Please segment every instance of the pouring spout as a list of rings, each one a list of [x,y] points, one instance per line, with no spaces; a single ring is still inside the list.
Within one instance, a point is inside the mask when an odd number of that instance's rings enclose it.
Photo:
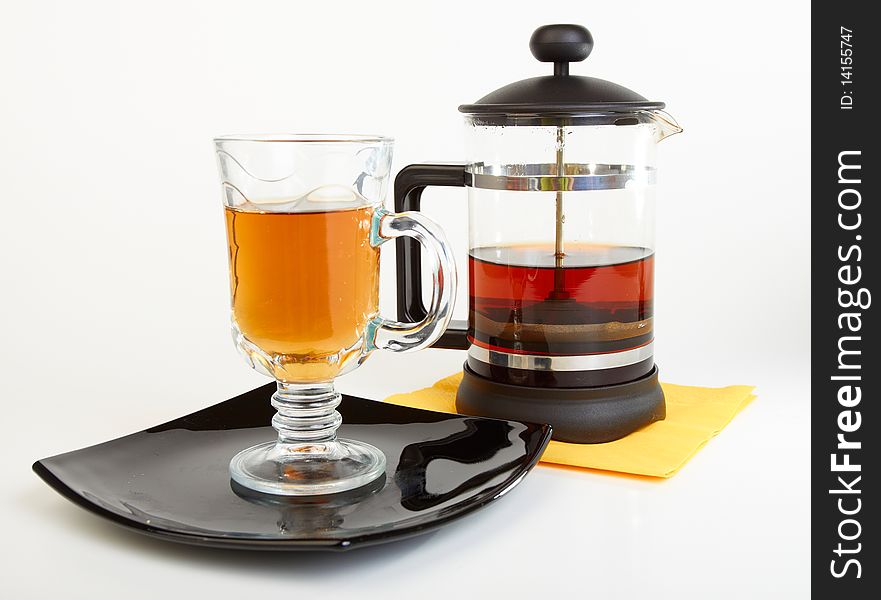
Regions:
[[[682,128],[671,115],[661,110],[647,111],[651,118],[657,126],[656,140],[654,141],[659,142],[668,137],[683,132]]]

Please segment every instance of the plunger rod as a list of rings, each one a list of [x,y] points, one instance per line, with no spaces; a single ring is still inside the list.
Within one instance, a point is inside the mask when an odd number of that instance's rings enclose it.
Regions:
[[[554,285],[556,296],[563,292],[564,287],[563,272],[562,270],[564,254],[563,235],[564,214],[563,207],[563,192],[561,188],[556,191],[555,207],[556,211],[555,222],[556,226],[555,233],[555,280]],[[556,156],[556,173],[559,181],[562,182],[564,165],[563,160],[563,154],[565,139],[565,135],[563,127],[557,127],[557,133]]]

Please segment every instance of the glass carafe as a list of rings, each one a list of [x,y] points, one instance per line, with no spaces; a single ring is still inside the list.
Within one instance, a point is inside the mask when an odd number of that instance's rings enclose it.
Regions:
[[[565,388],[616,384],[636,379],[652,371],[656,142],[677,128],[660,112],[640,111],[629,115],[599,114],[562,118],[556,124],[538,123],[531,116],[496,125],[479,115],[466,116],[469,160],[465,173],[469,194],[469,275],[468,366],[476,373],[507,384]]]

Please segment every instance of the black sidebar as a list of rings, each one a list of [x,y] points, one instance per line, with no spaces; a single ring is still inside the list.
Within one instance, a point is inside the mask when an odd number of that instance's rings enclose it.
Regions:
[[[881,301],[878,272],[881,265],[878,239],[881,234],[879,183],[881,172],[878,159],[879,117],[879,35],[875,3],[825,2],[812,4],[812,153],[811,164],[812,190],[812,353],[811,364],[812,390],[812,589],[820,598],[879,598],[878,515],[879,511],[879,412],[881,372],[877,347],[880,341],[876,303]]]

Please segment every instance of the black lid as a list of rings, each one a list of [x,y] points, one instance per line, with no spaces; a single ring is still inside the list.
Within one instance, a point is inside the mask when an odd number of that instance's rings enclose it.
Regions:
[[[629,112],[643,110],[664,109],[664,103],[649,101],[632,90],[606,80],[590,77],[569,75],[569,63],[585,60],[593,49],[593,39],[589,31],[582,26],[573,24],[555,24],[540,27],[533,33],[529,45],[531,52],[540,62],[554,62],[554,75],[531,78],[512,83],[494,91],[474,103],[459,106],[459,111],[467,114],[516,116],[521,115],[568,115],[601,112]]]

